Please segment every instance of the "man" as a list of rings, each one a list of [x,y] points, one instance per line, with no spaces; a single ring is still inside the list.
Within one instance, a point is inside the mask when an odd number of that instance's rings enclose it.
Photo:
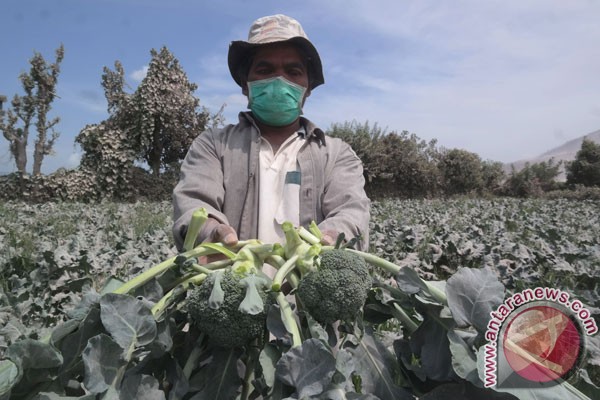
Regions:
[[[314,219],[324,234],[323,243],[333,244],[342,231],[346,238],[361,237],[358,247],[366,250],[368,245],[369,201],[365,193],[362,164],[350,147],[339,139],[329,138],[309,120],[301,117],[303,104],[314,88],[324,83],[321,61],[318,53],[297,21],[284,15],[275,15],[257,19],[250,29],[248,41],[233,41],[229,47],[228,62],[231,75],[248,99],[250,112],[240,112],[238,124],[218,129],[210,129],[195,139],[181,167],[181,178],[173,193],[174,221],[173,232],[177,247],[181,249],[193,211],[201,207],[206,208],[210,216],[200,232],[197,242],[208,241],[235,245],[239,239],[257,238],[266,243],[284,242],[280,224],[285,221],[307,227]]]

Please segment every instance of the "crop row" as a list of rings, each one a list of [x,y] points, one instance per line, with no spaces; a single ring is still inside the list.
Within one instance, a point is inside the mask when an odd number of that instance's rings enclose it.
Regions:
[[[589,306],[598,318],[600,302],[600,203],[589,201],[499,199],[495,200],[462,199],[458,200],[401,200],[373,202],[371,228],[371,252],[398,264],[412,266],[424,278],[445,280],[460,267],[491,267],[509,291],[538,286],[549,286],[567,290]],[[36,205],[8,202],[0,206],[0,345],[33,332],[40,332],[55,325],[86,288],[99,289],[110,276],[124,278],[135,274],[175,254],[170,234],[171,203],[107,203],[91,204],[51,203]]]

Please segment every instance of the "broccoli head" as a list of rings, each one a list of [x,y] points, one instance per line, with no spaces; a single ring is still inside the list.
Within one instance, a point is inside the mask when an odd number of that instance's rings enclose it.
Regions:
[[[353,319],[364,305],[369,290],[372,284],[372,280],[365,260],[360,256],[345,250],[335,249],[322,252],[320,256],[320,261],[314,269],[302,277],[298,286],[298,295],[307,312],[319,322],[326,324],[341,320],[345,321]]]
[[[210,341],[216,345],[224,347],[237,347],[246,345],[253,339],[262,335],[265,329],[266,315],[265,305],[268,298],[267,288],[270,286],[267,278],[245,270],[229,268],[212,273],[199,285],[189,292],[187,302],[187,311],[190,318],[208,337]]]

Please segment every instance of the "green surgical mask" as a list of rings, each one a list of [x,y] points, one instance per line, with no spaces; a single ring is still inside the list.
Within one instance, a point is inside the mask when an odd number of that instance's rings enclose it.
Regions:
[[[283,126],[288,125],[295,121],[300,115],[302,111],[302,103],[306,88],[287,80],[280,76],[277,77],[248,82],[249,104],[248,106],[259,121],[267,125],[274,126]]]

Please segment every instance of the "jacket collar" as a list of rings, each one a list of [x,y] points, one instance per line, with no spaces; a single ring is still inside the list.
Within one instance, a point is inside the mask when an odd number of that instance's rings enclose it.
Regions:
[[[320,145],[326,146],[325,133],[308,119],[300,116],[300,123],[305,129],[304,139],[314,140]],[[259,131],[258,127],[251,112],[247,111],[239,112],[239,119],[240,123],[242,122],[249,123],[253,126]]]

